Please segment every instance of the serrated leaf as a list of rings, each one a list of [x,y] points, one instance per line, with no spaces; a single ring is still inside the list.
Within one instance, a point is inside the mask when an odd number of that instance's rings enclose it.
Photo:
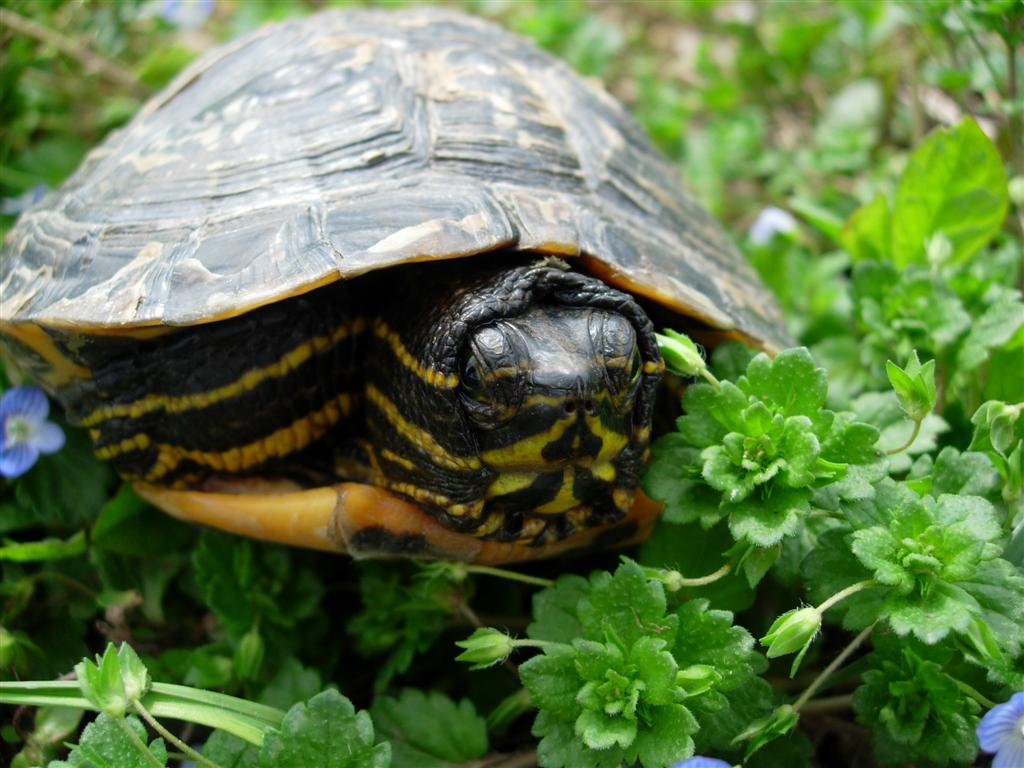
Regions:
[[[585,634],[588,638],[603,639],[609,634],[628,648],[643,635],[652,634],[670,644],[674,641],[678,620],[674,615],[666,615],[666,601],[663,586],[658,582],[649,580],[638,564],[628,560],[619,566],[613,575],[599,570],[590,577],[591,592],[579,601],[577,612]]]
[[[779,542],[782,538],[795,532],[808,512],[811,490],[804,488],[791,489],[778,487],[767,497],[757,498],[753,497],[742,502],[730,505],[729,528],[736,540],[749,542],[761,548],[771,547]]]
[[[375,700],[371,712],[380,737],[389,738],[392,748],[392,768],[444,768],[478,759],[488,751],[487,722],[478,715],[471,701],[465,698],[457,703],[442,693],[435,691],[427,692],[406,688],[398,698],[384,697]]]
[[[136,745],[114,718],[102,713],[84,729],[78,742],[73,748],[66,761],[51,762],[49,768],[153,768],[153,762]],[[149,754],[161,766],[167,765],[167,752],[162,739],[156,739],[148,745]],[[147,731],[137,718],[130,716],[124,719],[124,723],[137,737],[142,745],[146,745]]]
[[[807,348],[786,349],[773,360],[764,355],[759,355],[753,359],[747,369],[746,377],[749,387],[741,387],[759,398],[771,400],[785,416],[803,415],[813,418],[824,404],[827,393],[827,379],[824,371],[816,367]]]
[[[260,753],[259,768],[388,768],[391,755],[389,743],[375,744],[373,725],[369,714],[364,711],[356,712],[350,701],[335,690],[331,689],[314,696],[308,702],[295,705],[286,713],[279,732],[267,731]]]
[[[258,768],[259,762],[259,750],[256,746],[223,731],[216,730],[208,738],[202,750],[203,756],[222,768]]]
[[[864,684],[854,693],[853,704],[859,720],[870,728],[880,758],[901,762],[927,762],[945,766],[950,760],[962,765],[971,762],[978,751],[974,734],[979,706],[975,701],[961,691],[954,680],[942,671],[950,655],[941,649],[929,648],[911,640],[884,636],[876,639],[875,650],[868,658],[872,668],[863,674]]]
[[[586,579],[575,574],[564,574],[556,580],[555,584],[536,593],[533,597],[533,620],[527,628],[527,635],[533,639],[569,643],[574,639],[581,636],[583,631],[577,613],[577,607],[581,599],[589,593],[590,587]]]

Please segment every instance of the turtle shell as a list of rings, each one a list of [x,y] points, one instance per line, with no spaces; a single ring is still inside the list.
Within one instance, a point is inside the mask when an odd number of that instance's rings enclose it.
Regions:
[[[399,11],[330,12],[267,27],[207,53],[146,104],[132,122],[95,148],[68,182],[23,216],[8,236],[0,265],[0,318],[4,325],[32,325],[98,332],[158,325],[191,325],[229,317],[329,283],[393,265],[506,250],[562,255],[615,284],[773,351],[787,340],[775,302],[717,224],[681,190],[676,171],[651,145],[640,127],[610,95],[531,44],[485,21],[452,12],[422,8]]]

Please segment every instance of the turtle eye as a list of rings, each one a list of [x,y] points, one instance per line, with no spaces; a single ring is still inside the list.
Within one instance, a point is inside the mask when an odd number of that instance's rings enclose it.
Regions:
[[[521,374],[515,358],[513,345],[499,328],[487,327],[476,332],[470,341],[461,370],[460,393],[463,406],[475,423],[484,428],[496,427],[514,415],[521,399]]]
[[[484,378],[481,368],[481,363],[475,354],[470,354],[465,361],[460,380],[463,394],[475,401],[486,403],[487,399],[484,384]]]

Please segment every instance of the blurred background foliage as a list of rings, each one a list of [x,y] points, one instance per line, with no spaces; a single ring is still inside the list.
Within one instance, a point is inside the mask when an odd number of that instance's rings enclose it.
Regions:
[[[864,357],[857,353],[848,256],[835,246],[845,218],[880,191],[890,194],[912,148],[931,129],[971,115],[996,143],[1009,168],[1016,207],[1009,226],[1020,231],[1024,201],[1024,138],[1019,49],[1024,41],[1024,4],[1017,0],[871,0],[767,2],[696,0],[618,3],[532,0],[469,0],[449,4],[479,14],[531,38],[619,96],[677,167],[686,184],[739,241],[787,310],[792,332],[832,369],[835,397],[847,399],[866,389]],[[365,704],[382,677],[404,674],[404,684],[446,686],[437,671],[451,669],[450,645],[434,641],[446,629],[465,637],[472,588],[484,621],[522,630],[528,615],[528,595],[497,585],[454,579],[416,580],[411,566],[358,568],[346,559],[279,548],[194,529],[154,513],[90,455],[86,436],[68,429],[68,446],[16,482],[0,486],[0,535],[50,542],[28,553],[7,537],[0,545],[0,678],[54,678],[107,640],[132,639],[157,679],[291,701],[341,677],[344,692]],[[264,23],[354,3],[292,0],[0,0],[0,229],[69,174],[103,135],[127,123],[140,105],[202,51]],[[454,686],[487,710],[512,691],[507,676],[478,672]],[[987,263],[1005,285],[1020,279],[1020,240],[1008,232],[993,245]],[[54,728],[39,754],[54,754],[78,723],[77,719]],[[965,415],[992,394],[968,381],[960,395]],[[1009,370],[1024,364],[1024,344],[1017,344],[997,362]],[[767,207],[785,211],[765,235],[755,223]],[[346,665],[348,653],[387,661]],[[251,659],[253,631],[261,642],[257,664]],[[8,727],[0,733],[12,746],[20,740]],[[617,560],[611,553],[598,561],[605,568]],[[90,527],[88,554],[80,533]],[[417,653],[424,662],[408,671]]]

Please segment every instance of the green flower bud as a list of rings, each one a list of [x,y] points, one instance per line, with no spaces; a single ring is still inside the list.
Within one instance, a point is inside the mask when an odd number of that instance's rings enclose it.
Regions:
[[[707,367],[705,362],[695,343],[688,337],[666,328],[665,335],[655,334],[659,348],[669,370],[674,373],[685,376],[696,376]]]
[[[265,646],[257,627],[253,626],[242,638],[234,654],[234,666],[238,677],[242,680],[254,680],[258,675],[264,658]]]
[[[514,640],[509,635],[494,628],[478,628],[468,639],[456,642],[457,646],[466,649],[455,659],[472,664],[471,669],[475,670],[487,668],[503,661],[508,658],[514,647]]]
[[[777,618],[765,636],[759,640],[762,645],[768,647],[767,656],[773,658],[793,653],[809,645],[820,628],[821,622],[821,615],[817,609],[812,606],[788,611]]]
[[[685,690],[688,696],[696,696],[711,690],[721,681],[722,677],[712,666],[703,664],[695,664],[676,672],[676,683]]]
[[[988,625],[982,620],[975,616],[970,621],[965,632],[966,638],[974,653],[987,662],[998,662],[1003,660],[1003,655]]]
[[[122,643],[117,655],[121,679],[125,694],[129,701],[141,698],[149,689],[151,680],[147,669],[131,646],[126,643]]]
[[[80,689],[84,697],[101,711],[112,717],[119,718],[124,716],[129,704],[122,679],[119,660],[113,644],[109,644],[102,656],[97,655],[95,663],[86,659],[74,666]]]

